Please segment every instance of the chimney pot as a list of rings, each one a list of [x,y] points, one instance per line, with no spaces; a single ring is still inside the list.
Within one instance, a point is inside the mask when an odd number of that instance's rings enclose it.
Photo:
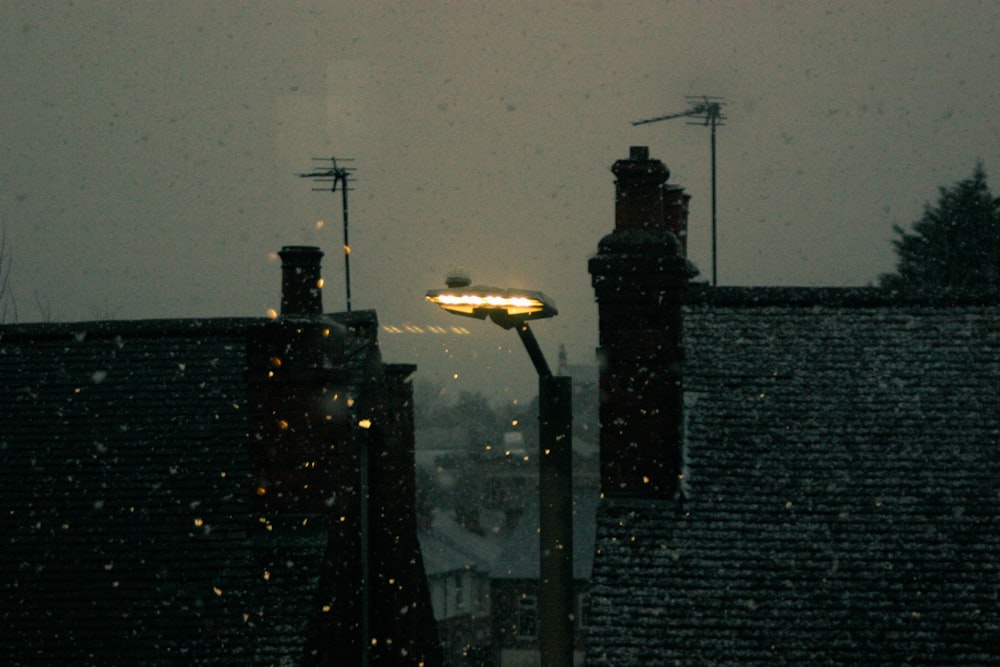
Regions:
[[[616,175],[616,228],[646,228],[663,226],[663,187],[671,173],[661,161],[649,159],[649,148],[644,146],[631,146],[629,158],[616,161],[611,170]]]
[[[316,246],[285,246],[279,253],[282,263],[282,289],[281,312],[282,316],[294,316],[322,314],[321,259],[324,253]]]

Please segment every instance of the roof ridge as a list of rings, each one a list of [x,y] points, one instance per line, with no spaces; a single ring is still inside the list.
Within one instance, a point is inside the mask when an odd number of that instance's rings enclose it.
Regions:
[[[976,306],[1000,306],[1000,289],[988,287],[977,289],[929,289],[902,291],[878,287],[847,287],[757,286],[738,286],[714,287],[699,283],[691,285],[687,303],[693,305],[737,306],[746,307],[786,306],[797,307],[827,306],[846,307],[925,306],[935,307]]]
[[[65,338],[88,339],[107,339],[122,335],[133,336],[172,335],[205,336],[211,334],[241,334],[247,330],[263,326],[274,320],[258,317],[216,317],[212,318],[176,318],[121,320],[103,320],[76,322],[50,322],[0,325],[0,339],[6,340],[19,339]]]

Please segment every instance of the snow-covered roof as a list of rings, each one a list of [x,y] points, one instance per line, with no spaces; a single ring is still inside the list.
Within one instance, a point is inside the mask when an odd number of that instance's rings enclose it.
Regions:
[[[419,531],[419,536],[425,569],[428,577],[446,573],[465,570],[476,570],[486,575],[492,569],[502,547],[502,537],[489,533],[482,535],[475,533],[460,525],[450,513],[435,510],[432,529]]]
[[[688,400],[682,501],[613,498],[601,502],[589,617],[588,665],[937,664],[995,664],[1000,654],[1000,455],[1000,299],[997,295],[895,295],[874,289],[695,289],[684,312],[685,384]]]

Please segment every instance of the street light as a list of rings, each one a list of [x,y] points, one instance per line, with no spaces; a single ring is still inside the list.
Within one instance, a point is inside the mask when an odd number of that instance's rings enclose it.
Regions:
[[[427,300],[454,314],[482,319],[489,318],[505,329],[516,329],[539,376],[539,517],[540,569],[538,598],[541,663],[547,667],[571,667],[573,663],[574,636],[573,632],[572,509],[572,401],[571,378],[553,375],[528,324],[528,320],[554,317],[558,312],[554,303],[540,292],[471,285],[468,276],[452,275],[447,278],[447,289],[427,291]]]

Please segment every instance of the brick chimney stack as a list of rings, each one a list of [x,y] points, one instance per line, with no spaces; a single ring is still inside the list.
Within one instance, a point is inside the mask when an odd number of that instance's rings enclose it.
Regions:
[[[665,185],[670,172],[660,160],[650,159],[647,147],[631,147],[629,158],[617,161],[612,168],[616,181],[615,230],[600,240],[597,254],[588,262],[599,310],[601,487],[604,496],[678,497],[680,488],[682,432],[682,304],[686,296],[689,272],[682,242],[677,238],[686,228],[687,197],[682,188]]]
[[[324,253],[316,246],[285,246],[279,253],[282,263],[281,314],[287,316],[316,315],[323,313],[322,295],[321,260]]]
[[[320,262],[324,252],[314,246],[284,246],[279,253],[282,260],[281,317],[267,323],[248,344],[247,377],[251,406],[251,439],[249,451],[255,482],[254,500],[257,510],[270,516],[282,514],[326,516],[342,482],[338,475],[343,467],[341,451],[349,437],[348,410],[346,399],[348,376],[344,348],[347,335],[345,327],[322,314]]]

